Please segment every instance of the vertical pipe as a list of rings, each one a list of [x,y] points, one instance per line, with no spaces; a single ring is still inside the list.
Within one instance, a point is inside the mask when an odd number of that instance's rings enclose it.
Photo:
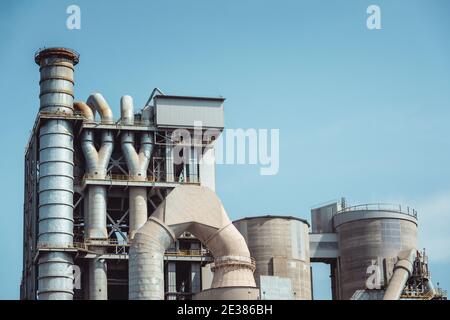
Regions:
[[[105,260],[97,257],[89,260],[89,300],[107,300],[108,297],[107,292],[107,266]]]
[[[133,132],[126,131],[122,135],[121,139],[122,151],[127,163],[130,179],[138,181],[146,181],[147,177],[147,171],[150,161],[153,149],[153,135],[149,132],[142,132],[141,137],[139,153],[136,152],[135,145],[135,136]],[[133,239],[136,231],[147,221],[147,187],[130,187],[129,196],[129,238]],[[133,124],[129,121],[133,111],[133,99],[129,96],[124,96],[121,100],[121,119],[127,124]]]
[[[105,186],[90,185],[88,191],[89,202],[88,217],[88,226],[86,230],[88,239],[107,239],[108,237],[106,225],[107,196],[107,191]]]
[[[133,240],[133,244],[130,248],[129,257],[129,300],[164,300],[164,255],[165,251],[175,239],[174,233],[152,218],[150,218],[146,224],[140,229]]]
[[[91,177],[99,179],[104,179],[107,173],[108,166],[114,145],[114,141],[112,132],[107,130],[102,132],[100,149],[97,151],[94,141],[94,131],[85,129],[82,134],[81,144],[86,164],[86,173]],[[108,240],[107,225],[107,190],[105,186],[97,185],[90,185],[87,190],[88,198],[86,210],[85,231],[85,239]],[[97,257],[90,260],[88,267],[89,271],[88,284],[89,300],[106,300],[108,296],[107,289],[107,263],[104,259]],[[84,116],[90,120],[94,120],[93,115],[96,110],[100,114],[102,123],[109,123],[113,122],[113,114],[107,102],[101,94],[95,93],[90,96],[86,104],[82,103],[75,104],[76,107],[84,111]],[[101,255],[104,251],[100,249],[96,252]]]
[[[39,224],[38,247],[52,248],[55,250],[40,254],[38,265],[38,299],[44,300],[55,299],[73,300],[73,259],[70,253],[58,250],[73,246],[73,129],[70,121],[62,119],[53,119],[42,122],[39,135],[40,148],[39,153]],[[40,67],[40,112],[45,113],[73,115],[73,72],[79,58],[78,54],[71,50],[63,48],[49,48],[40,51],[35,56],[35,61]]]
[[[131,96],[127,95],[126,95],[121,98],[121,122],[125,125],[134,125],[134,117],[133,104],[133,100]]]
[[[136,232],[142,225],[144,225],[147,220],[147,189],[144,187],[130,187],[129,194],[129,207],[130,211],[129,221],[130,239],[133,239]]]

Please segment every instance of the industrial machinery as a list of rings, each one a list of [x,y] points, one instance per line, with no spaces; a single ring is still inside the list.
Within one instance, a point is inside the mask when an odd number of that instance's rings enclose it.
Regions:
[[[312,230],[310,237],[311,261],[330,264],[332,294],[334,299],[341,299],[394,300],[418,297],[431,299],[436,298],[436,292],[433,287],[428,269],[428,260],[424,253],[419,252],[417,248],[417,236],[418,226],[417,213],[413,208],[397,205],[380,203],[349,206],[344,201],[328,203],[311,210]]]
[[[148,102],[139,112],[135,112],[132,97],[125,95],[120,102],[121,118],[115,119],[111,108],[101,93],[94,93],[84,102],[74,100],[74,70],[80,56],[74,51],[64,48],[48,48],[36,52],[35,61],[40,67],[40,108],[27,148],[25,159],[24,258],[21,299],[189,299],[206,288],[211,290],[202,293],[202,298],[218,298],[222,295],[238,299],[243,290],[246,298],[258,298],[253,275],[254,265],[242,236],[228,219],[220,201],[215,194],[214,142],[223,128],[223,98],[190,97],[165,95],[158,89],[154,90]],[[214,267],[209,266],[205,272],[215,271],[211,283],[202,285],[202,266],[212,262]],[[144,233],[159,228],[157,240],[154,233]],[[205,208],[195,214],[193,206]],[[155,250],[148,254],[148,245]]]
[[[243,218],[232,223],[215,191],[214,144],[224,128],[223,98],[166,95],[159,89],[153,90],[146,104],[136,111],[132,96],[124,95],[120,102],[120,117],[115,117],[109,104],[101,93],[93,93],[85,101],[74,101],[74,71],[79,59],[78,53],[68,48],[46,48],[36,52],[35,61],[40,66],[40,108],[26,149],[25,168],[23,273],[21,285],[21,299],[61,300],[84,299],[160,299],[177,300],[200,299],[313,299],[311,263],[326,263],[330,265],[333,299],[446,299],[446,291],[432,285],[426,253],[417,251],[418,214],[408,207],[379,204],[348,207],[344,201],[328,203],[313,209],[311,213],[311,231],[307,221],[296,217],[271,215]]]

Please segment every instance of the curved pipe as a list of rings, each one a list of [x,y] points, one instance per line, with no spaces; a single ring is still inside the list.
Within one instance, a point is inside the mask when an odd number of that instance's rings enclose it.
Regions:
[[[91,95],[90,95],[87,101],[87,105],[91,107],[94,110],[98,111],[101,117],[101,122],[106,124],[110,123],[114,123],[113,116],[113,114],[109,105],[106,101],[104,97],[99,93],[95,93]]]
[[[94,141],[94,130],[86,129],[82,132],[81,141],[81,146],[86,162],[86,173],[92,178],[102,179],[106,176],[108,166],[114,145],[113,135],[111,131],[103,131],[101,138],[101,146],[99,150],[96,149]],[[108,237],[106,222],[107,200],[107,190],[105,186],[95,185],[90,185],[87,191],[87,196],[85,218],[86,239],[107,239]],[[89,261],[89,299],[94,300],[107,300],[107,265],[104,259],[95,258]],[[94,111],[97,110],[100,114],[102,123],[113,123],[113,115],[111,110],[101,94],[95,94],[88,97],[87,105],[81,102],[73,105],[80,110],[87,119],[94,121]]]
[[[149,220],[136,233],[130,249],[129,272],[129,299],[164,299],[164,280],[163,257],[165,251],[174,240],[186,231],[193,234],[210,249],[215,258],[212,288],[230,287],[228,288],[256,287],[253,273],[254,269],[246,243],[243,237],[229,219],[219,199],[211,189],[205,187],[181,185],[175,188],[160,205]]]
[[[121,122],[125,125],[133,125],[134,123],[134,113],[133,100],[131,96],[127,95],[126,95],[121,98]]]
[[[98,159],[98,154],[94,144],[94,135],[92,130],[86,130],[82,131],[81,138],[81,146],[85,160],[86,164],[86,173],[91,174],[95,172],[97,167]]]
[[[394,271],[392,276],[387,287],[384,295],[382,300],[399,300],[406,283],[411,275],[413,270],[413,266],[417,253],[417,249],[410,249],[410,250],[399,252],[398,260],[394,267]]]
[[[86,172],[90,178],[100,179],[104,179],[107,173],[108,164],[113,150],[114,143],[112,134],[109,130],[102,133],[102,141],[100,150],[97,151],[94,144],[94,139],[93,130],[86,129],[82,132],[81,143],[82,150],[86,161]],[[92,185],[87,189],[88,199],[85,226],[86,232],[86,238],[91,239],[108,239],[106,221],[107,197],[106,186]]]
[[[151,133],[147,132],[142,134],[141,139],[139,153],[137,153],[134,146],[135,142],[135,138],[134,133],[130,132],[126,132],[122,135],[121,140],[122,150],[128,166],[130,176],[136,180],[145,180],[148,167],[152,153],[153,149],[153,137]]]
[[[153,135],[148,132],[142,133],[139,152],[137,153],[134,146],[135,142],[135,135],[131,132],[124,132],[121,138],[122,151],[127,163],[129,174],[132,179],[139,181],[145,181],[147,177],[147,171],[153,149]],[[130,239],[133,239],[136,231],[147,221],[147,189],[144,187],[130,187],[129,194],[129,210],[130,208],[129,217],[130,217],[129,228]]]
[[[145,176],[146,176],[146,172],[148,168],[153,150],[153,136],[150,132],[146,132],[142,134],[141,138],[139,154],[139,172],[140,172]]]
[[[86,170],[88,174],[94,177],[99,178],[103,178],[106,176],[107,168],[113,149],[114,143],[112,133],[109,131],[104,131],[102,134],[102,140],[101,147],[99,151],[96,150],[94,143],[94,135],[92,130],[86,129],[82,132],[81,145],[82,149],[86,162]]]
[[[93,110],[85,103],[81,101],[78,101],[74,102],[74,108],[79,111],[80,111],[85,119],[89,121],[95,121],[95,115]]]
[[[102,174],[106,175],[107,170],[108,166],[112,153],[114,145],[114,141],[112,132],[110,131],[106,131],[102,132],[102,141],[100,150],[98,152],[98,167],[102,172]]]

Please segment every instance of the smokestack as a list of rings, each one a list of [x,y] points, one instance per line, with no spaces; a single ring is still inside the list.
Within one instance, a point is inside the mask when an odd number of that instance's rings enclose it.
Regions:
[[[73,130],[71,121],[63,117],[73,115],[73,90],[74,82],[73,78],[74,66],[79,62],[79,55],[75,51],[64,48],[46,48],[36,53],[35,61],[40,67],[40,114],[62,115],[62,119],[41,119],[41,126],[39,134],[39,217],[38,248],[47,248],[48,252],[41,253],[39,258],[38,289],[38,300],[73,300],[73,259],[70,253],[64,252],[64,248],[73,247]]]

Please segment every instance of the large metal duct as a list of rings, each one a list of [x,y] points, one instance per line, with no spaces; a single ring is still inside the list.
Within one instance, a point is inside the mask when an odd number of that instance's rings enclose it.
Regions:
[[[384,258],[391,258],[399,256],[400,252],[417,248],[417,220],[415,212],[410,209],[392,205],[363,205],[346,208],[333,216],[333,224],[338,234],[340,255],[338,263],[339,299],[349,300],[357,290],[365,289],[369,275],[368,268],[375,264],[381,269]]]
[[[82,132],[81,141],[81,145],[86,162],[86,173],[90,178],[99,179],[104,179],[107,173],[108,164],[114,147],[113,135],[111,131],[102,131],[101,146],[99,150],[96,149],[94,141],[94,131],[90,129],[86,129]],[[108,237],[106,224],[107,218],[107,190],[105,186],[89,185],[87,192],[88,195],[85,225],[86,238],[92,240],[106,240]],[[107,271],[106,260],[96,258],[89,261],[89,298],[93,300],[107,300]],[[111,123],[113,120],[113,115],[111,109],[106,101],[101,94],[95,93],[89,97],[86,104],[79,102],[74,104],[75,108],[81,111],[84,117],[89,121],[93,121],[96,110],[100,115],[102,123]],[[97,253],[101,255],[102,251]]]
[[[255,277],[257,286],[261,288],[261,298],[266,299],[271,298],[280,299],[285,297],[279,297],[269,294],[275,294],[273,288],[266,288],[261,283],[261,276],[272,276],[290,279],[292,290],[291,295],[291,299],[305,300],[312,300],[309,242],[309,225],[306,220],[290,216],[280,216],[269,215],[265,216],[261,216],[245,218],[232,222],[241,233],[246,241],[251,254],[255,259],[256,264]],[[265,294],[265,291],[272,291],[269,293]]]
[[[411,275],[413,271],[413,264],[417,254],[417,249],[412,249],[400,252],[398,256],[398,260],[394,267],[393,274],[385,291],[383,298],[383,300],[399,300],[404,288],[406,283]]]
[[[254,267],[245,240],[229,219],[218,197],[209,188],[197,186],[180,185],[173,189],[145,224],[136,233],[130,248],[129,259],[129,298],[133,300],[164,300],[164,269],[163,258],[165,250],[185,231],[192,233],[209,248],[215,258],[214,267],[214,277],[210,289],[199,294],[202,299],[219,299],[224,296],[223,289],[227,289],[227,296],[236,299],[257,298],[257,289],[253,275]]]
[[[63,118],[47,120],[43,119],[39,134],[39,221],[38,248],[52,248],[51,252],[41,252],[39,257],[38,286],[38,299],[43,300],[55,299],[62,300],[73,300],[73,259],[70,253],[64,252],[65,248],[73,246],[73,130],[71,122]],[[35,56],[35,61],[40,67],[40,113],[73,115],[73,78],[74,66],[79,62],[79,55],[70,49],[62,48],[48,48],[38,52]]]
[[[121,98],[121,104],[120,102],[121,108],[121,120],[122,124],[127,125],[133,125],[134,123],[134,116],[133,101],[131,96],[127,95],[126,95]]]
[[[153,135],[149,132],[141,132],[139,153],[136,152],[135,145],[135,133],[130,131],[125,131],[121,137],[121,141],[122,151],[127,163],[130,179],[138,181],[145,181],[147,178],[147,171],[153,149]],[[147,220],[147,191],[146,187],[129,187],[129,238],[133,240],[135,232],[144,225]],[[133,99],[129,96],[124,96],[121,100],[121,118],[124,124],[132,124],[131,115],[133,115]]]
[[[99,93],[95,93],[91,95],[90,95],[87,101],[87,105],[89,105],[92,109],[97,111],[100,113],[101,117],[101,122],[107,124],[114,123],[113,114],[111,109],[106,101],[103,96]]]

